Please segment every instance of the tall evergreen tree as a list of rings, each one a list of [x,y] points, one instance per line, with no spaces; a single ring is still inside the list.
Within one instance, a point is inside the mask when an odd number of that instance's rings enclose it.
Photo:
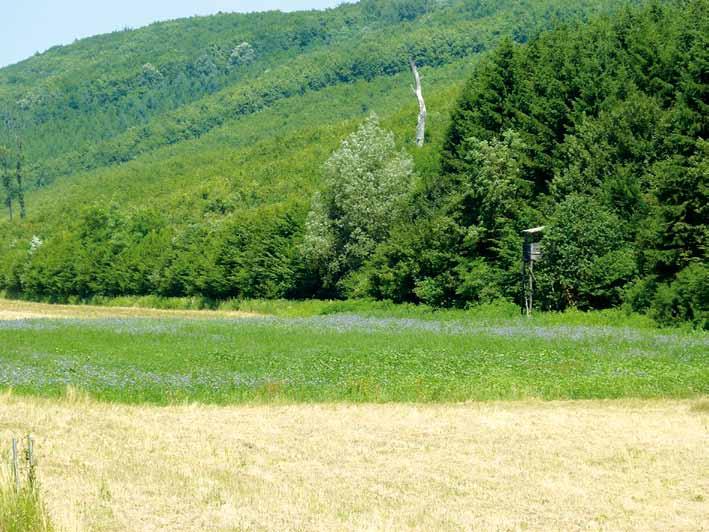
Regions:
[[[19,208],[20,218],[23,219],[26,217],[26,209],[24,193],[23,176],[23,153],[22,142],[18,139],[17,143],[16,166],[15,179],[16,177],[16,188],[15,192],[17,197]]]
[[[8,210],[9,219],[12,221],[13,217],[13,207],[12,203],[13,199],[13,192],[12,179],[10,167],[10,151],[4,146],[0,146],[0,171],[2,171],[2,185],[5,196],[4,203]]]

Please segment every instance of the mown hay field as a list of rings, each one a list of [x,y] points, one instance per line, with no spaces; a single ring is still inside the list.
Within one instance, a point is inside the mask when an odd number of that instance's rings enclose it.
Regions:
[[[75,393],[61,399],[36,399],[5,394],[0,397],[0,441],[7,442],[10,435],[31,431],[36,439],[42,492],[56,526],[66,530],[583,530],[709,530],[709,410],[707,401],[602,401],[483,403],[440,405],[137,406],[99,403]]]

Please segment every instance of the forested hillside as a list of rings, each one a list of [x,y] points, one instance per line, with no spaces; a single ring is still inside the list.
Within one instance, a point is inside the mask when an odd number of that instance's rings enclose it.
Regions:
[[[437,67],[491,48],[501,35],[513,35],[518,42],[553,22],[611,8],[618,0],[581,0],[568,7],[559,0],[489,1],[371,0],[322,12],[233,14],[180,20],[88,39],[49,52],[0,71],[0,99],[4,116],[26,139],[25,151],[34,177],[44,184],[62,175],[128,160],[157,147],[197,137],[227,121],[265,109],[278,100],[340,84],[394,75],[408,68],[407,59],[413,56],[421,66]]]
[[[79,41],[0,70],[0,158],[6,212],[0,226],[0,289],[19,295],[56,298],[143,294],[236,297],[373,297],[457,307],[500,298],[519,299],[520,230],[546,223],[545,258],[537,273],[542,308],[601,308],[625,303],[665,319],[703,320],[706,302],[706,153],[707,0],[677,1],[645,7],[621,0],[368,0],[330,10],[295,13],[226,14],[168,22]],[[427,143],[421,150],[412,143],[418,108],[410,90],[409,57],[421,67],[429,112]]]

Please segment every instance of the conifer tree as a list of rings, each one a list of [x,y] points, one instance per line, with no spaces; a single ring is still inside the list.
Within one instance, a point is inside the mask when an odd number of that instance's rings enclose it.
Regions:
[[[9,218],[11,221],[13,217],[13,211],[12,204],[13,194],[10,167],[10,151],[4,146],[0,146],[0,170],[2,173],[2,185],[5,195],[4,203],[8,210]]]

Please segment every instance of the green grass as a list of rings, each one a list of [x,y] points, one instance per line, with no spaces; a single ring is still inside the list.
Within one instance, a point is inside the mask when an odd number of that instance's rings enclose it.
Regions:
[[[37,490],[25,485],[17,491],[9,476],[0,487],[0,531],[5,532],[50,532],[55,530],[50,520],[45,507]]]
[[[173,319],[32,320],[0,323],[0,386],[31,395],[58,396],[70,385],[101,400],[166,404],[190,400],[211,403],[348,401],[355,402],[441,402],[475,400],[554,399],[700,397],[709,394],[709,338],[702,332],[651,329],[641,318],[628,317],[624,324],[621,313],[543,315],[533,319],[503,316],[503,309],[441,312],[405,307],[387,311],[380,303],[359,314],[335,314],[298,318],[277,318],[197,320]],[[339,303],[321,303],[320,312]],[[302,303],[314,313],[317,303]],[[251,302],[251,309],[259,309],[259,303]]]
[[[124,307],[166,310],[206,310],[241,311],[287,318],[322,316],[341,313],[352,313],[372,317],[413,318],[428,320],[474,320],[479,323],[494,320],[517,319],[520,315],[520,308],[515,304],[505,301],[476,305],[466,309],[448,309],[428,306],[423,304],[399,304],[388,301],[367,299],[331,300],[311,299],[298,300],[278,299],[232,299],[220,301],[198,296],[182,297],[165,297],[154,295],[140,296],[119,296],[115,297],[97,296],[83,299],[78,297],[56,298],[19,298],[22,300],[49,303],[79,305],[95,305],[107,307]],[[623,307],[589,312],[572,309],[561,312],[537,312],[525,322],[540,325],[590,325],[655,329],[658,325],[649,316],[626,311]],[[0,299],[17,299],[0,290]],[[692,329],[688,323],[685,329]]]

